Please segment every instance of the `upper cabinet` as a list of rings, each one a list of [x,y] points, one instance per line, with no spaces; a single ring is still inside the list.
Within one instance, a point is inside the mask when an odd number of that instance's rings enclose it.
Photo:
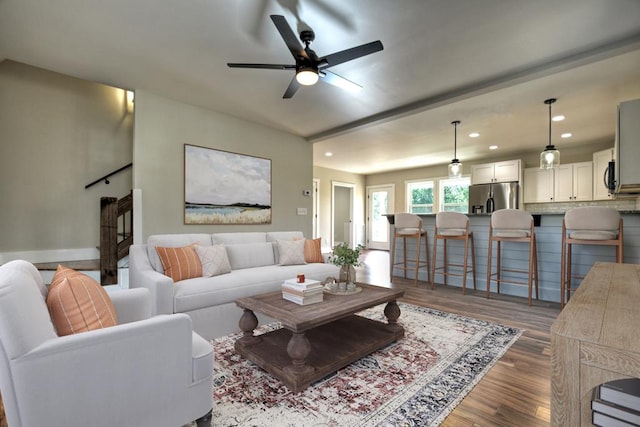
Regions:
[[[479,184],[499,182],[520,181],[520,160],[510,160],[499,162],[475,165],[472,166],[471,184]]]
[[[552,202],[585,201],[592,200],[592,196],[593,184],[592,180],[593,174],[593,162],[579,162],[581,163],[562,164],[556,169],[525,168],[524,172],[523,195],[524,203],[543,203]]]
[[[554,172],[554,201],[558,202],[571,201],[583,201],[592,200],[593,196],[593,162],[579,162],[581,163],[561,164]]]
[[[614,198],[609,192],[605,184],[606,175],[610,161],[614,159],[614,149],[612,148],[593,153],[593,200],[608,200]]]
[[[554,201],[554,173],[553,169],[541,169],[538,167],[533,168],[528,168],[524,169],[523,198],[525,203],[545,203]]]

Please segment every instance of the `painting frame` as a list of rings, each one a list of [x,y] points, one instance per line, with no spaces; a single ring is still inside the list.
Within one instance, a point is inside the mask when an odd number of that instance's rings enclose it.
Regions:
[[[189,144],[184,144],[184,225],[251,225],[272,223],[272,159]]]

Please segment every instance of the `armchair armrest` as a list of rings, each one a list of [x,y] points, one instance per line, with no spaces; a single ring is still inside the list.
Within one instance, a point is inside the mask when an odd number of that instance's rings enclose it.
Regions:
[[[16,394],[23,407],[23,425],[129,425],[136,420],[148,420],[163,412],[162,406],[166,406],[166,402],[182,402],[193,384],[191,321],[187,315],[158,316],[145,320],[48,340],[21,357],[12,361]],[[170,425],[172,421],[166,420],[166,425]]]
[[[151,317],[152,304],[149,290],[145,288],[135,288],[133,289],[108,291],[108,294],[115,308],[119,324],[127,323],[147,319]]]
[[[151,315],[164,314],[170,314],[174,312],[173,298],[174,292],[174,283],[171,278],[154,270],[148,257],[146,245],[132,245],[129,250],[129,284],[130,288],[136,288],[143,287],[148,289],[151,293],[152,307]]]

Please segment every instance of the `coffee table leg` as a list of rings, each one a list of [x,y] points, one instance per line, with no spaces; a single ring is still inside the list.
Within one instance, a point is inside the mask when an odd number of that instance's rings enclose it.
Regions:
[[[293,333],[291,338],[287,346],[287,352],[292,361],[292,365],[285,367],[285,370],[289,371],[298,375],[314,371],[313,367],[306,364],[306,359],[311,350],[311,346],[307,338],[304,333]]]
[[[387,303],[387,304],[384,310],[384,313],[387,318],[388,325],[387,325],[389,329],[394,330],[398,330],[403,329],[401,325],[397,323],[398,318],[400,317],[401,311],[396,301],[395,300]]]
[[[239,322],[239,327],[243,332],[243,336],[237,340],[244,344],[252,344],[260,341],[260,339],[253,335],[253,330],[257,328],[258,324],[258,320],[253,311],[245,308]]]

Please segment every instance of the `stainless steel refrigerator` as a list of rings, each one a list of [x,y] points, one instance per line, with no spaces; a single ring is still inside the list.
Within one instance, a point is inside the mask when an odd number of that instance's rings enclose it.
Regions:
[[[469,213],[490,213],[496,210],[503,209],[518,209],[518,196],[519,186],[518,182],[508,182],[506,183],[478,184],[469,186]]]

